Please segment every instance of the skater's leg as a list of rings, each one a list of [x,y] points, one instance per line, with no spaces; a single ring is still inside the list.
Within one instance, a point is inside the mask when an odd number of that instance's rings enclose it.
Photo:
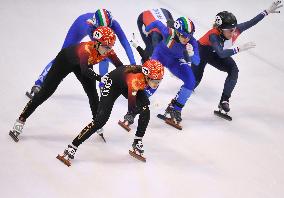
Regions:
[[[231,111],[230,110],[229,105],[229,100],[236,84],[238,79],[238,74],[239,70],[234,60],[230,57],[222,59],[217,57],[213,60],[215,61],[210,61],[209,63],[216,68],[221,71],[227,72],[227,77],[225,81],[223,90],[219,105],[221,107],[227,112]]]
[[[143,41],[144,41],[146,47],[145,49],[145,53],[147,53],[147,56],[150,57],[153,51],[152,41],[149,35],[147,37],[144,33],[142,29],[143,26],[145,26],[143,20],[143,14],[141,13],[138,18],[137,21],[137,25],[141,36]]]
[[[212,57],[212,53],[210,49],[206,47],[202,46],[202,47],[199,46],[200,61],[199,65],[192,64],[191,67],[195,77],[196,82],[195,87],[196,88],[200,83],[202,79],[205,67],[207,63],[209,58]]]
[[[182,107],[184,106],[188,99],[190,97],[195,86],[195,78],[190,66],[188,64],[179,62],[174,64],[169,68],[172,73],[184,82],[184,83],[177,94],[175,100],[176,100],[176,104],[174,105],[174,109],[181,111]]]
[[[108,73],[109,65],[109,59],[106,59],[102,61],[99,63],[99,73],[102,77],[103,76],[107,73]]]
[[[93,119],[94,119],[97,113],[98,106],[99,102],[99,97],[96,88],[96,81],[88,78],[81,75],[81,71],[79,67],[74,70],[74,73],[79,81],[80,81],[86,94],[87,94],[89,100],[89,104],[92,112]]]
[[[161,42],[163,38],[161,34],[157,32],[156,33],[155,31],[150,34],[151,41],[152,51],[149,51],[149,55],[151,56],[153,52],[153,50],[159,42]]]
[[[59,53],[55,60],[53,65],[47,75],[44,83],[40,91],[36,94],[32,100],[30,100],[24,109],[20,116],[20,121],[24,121],[33,113],[35,109],[51,96],[55,91],[58,86],[64,77],[65,78],[70,72],[70,67],[67,62],[64,55],[61,53]]]
[[[83,17],[78,17],[69,29],[64,41],[61,49],[69,47],[72,45],[79,43],[87,34],[87,25],[85,25],[85,19],[81,18]],[[46,77],[48,72],[52,66],[54,61],[55,60],[51,60],[45,67],[41,74],[40,74],[38,79],[35,82],[35,86],[41,88],[42,85]]]
[[[99,129],[100,129],[105,125],[109,118],[115,101],[118,98],[119,94],[117,91],[115,87],[112,87],[108,95],[106,96],[102,96],[98,107],[97,114],[94,120],[83,129],[77,137],[73,140],[72,144],[77,147],[81,144],[87,139],[94,133]]]
[[[135,136],[136,139],[142,139],[144,135],[148,125],[150,118],[150,112],[149,108],[150,102],[147,95],[146,96],[145,92],[140,91],[137,93],[136,102],[136,106],[135,113],[138,114],[139,114],[138,125],[137,130]]]
[[[35,85],[41,88],[42,85],[44,80],[46,77],[54,61],[53,59],[50,63],[47,64],[49,65],[47,65],[39,76],[37,80],[35,81]]]

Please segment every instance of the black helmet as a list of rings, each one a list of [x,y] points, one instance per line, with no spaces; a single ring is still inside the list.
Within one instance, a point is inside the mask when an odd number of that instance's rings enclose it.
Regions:
[[[223,12],[219,12],[216,16],[215,19],[215,23],[218,28],[223,29],[228,29],[236,27],[237,23],[237,20],[235,16],[231,13],[227,11],[221,11]]]

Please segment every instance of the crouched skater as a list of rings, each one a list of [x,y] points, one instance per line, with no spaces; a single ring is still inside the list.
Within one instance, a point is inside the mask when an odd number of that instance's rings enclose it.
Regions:
[[[85,127],[66,149],[64,150],[63,155],[59,155],[56,157],[68,166],[72,165],[70,159],[74,159],[75,152],[82,143],[106,124],[109,118],[115,101],[121,95],[128,99],[128,111],[139,115],[138,125],[131,150],[129,150],[129,154],[138,159],[145,162],[146,160],[143,155],[144,151],[143,146],[142,139],[144,135],[150,119],[149,99],[143,89],[148,85],[153,88],[157,88],[164,75],[164,67],[158,60],[147,60],[142,66],[138,65],[119,67],[103,77],[104,86],[102,90],[102,94],[95,119]]]

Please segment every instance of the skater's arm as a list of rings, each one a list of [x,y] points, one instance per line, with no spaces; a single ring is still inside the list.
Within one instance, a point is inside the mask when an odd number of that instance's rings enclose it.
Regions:
[[[246,30],[250,28],[255,25],[263,19],[267,14],[264,10],[263,12],[262,12],[250,20],[239,24],[238,23],[237,28],[239,31],[241,33]]]
[[[193,37],[192,37],[189,42],[193,47],[194,54],[195,55],[191,56],[191,62],[196,65],[199,65],[200,61],[199,51],[198,44],[195,38]]]
[[[215,51],[220,58],[224,58],[229,57],[237,53],[239,51],[236,48],[232,49],[225,49],[224,51],[223,47],[220,42],[217,35],[215,34],[211,34],[209,37],[209,39],[212,45],[213,50]]]
[[[89,46],[85,45],[87,46],[84,45],[84,47],[79,49],[79,61],[81,72],[82,75],[88,78],[99,81],[101,80],[101,76],[95,73],[91,67],[90,69],[90,66],[88,62],[90,54],[90,51],[85,49]]]
[[[117,36],[127,55],[131,65],[136,65],[136,62],[134,57],[133,52],[128,41],[124,32],[117,21],[113,20],[113,22],[112,27]]]
[[[109,54],[108,57],[114,65],[115,67],[119,67],[124,65],[123,64],[119,58],[118,57],[116,53],[112,50]]]
[[[146,62],[148,60],[149,60],[150,57],[149,56],[146,51],[141,48],[141,46],[139,46],[136,48],[140,55],[143,61]]]

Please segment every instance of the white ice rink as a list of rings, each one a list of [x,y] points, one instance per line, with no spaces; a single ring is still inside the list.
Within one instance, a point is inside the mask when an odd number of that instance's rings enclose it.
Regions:
[[[240,23],[250,19],[271,5],[271,0],[189,0],[161,1],[111,0],[107,1],[45,0],[0,0],[0,62],[1,66],[0,89],[1,94],[0,113],[0,198],[61,198],[65,197],[129,198],[283,198],[284,192],[284,56],[284,8],[281,14],[272,14],[239,37],[238,44],[254,40],[258,47],[248,52],[243,52],[234,56],[240,70],[238,83],[231,99],[231,110],[232,122],[223,120],[213,115],[221,95],[226,74],[208,65],[202,82],[183,110],[183,131],[179,131],[165,124],[155,116],[163,111],[174,96],[183,82],[170,76],[168,72],[158,91],[151,99],[151,119],[143,141],[147,162],[143,163],[129,156],[128,151],[131,145],[137,123],[133,127],[132,132],[128,133],[118,126],[117,122],[127,110],[127,100],[121,97],[117,100],[109,121],[104,127],[107,144],[103,143],[95,134],[79,148],[71,167],[67,167],[55,158],[91,120],[91,113],[86,96],[78,80],[71,74],[62,82],[53,96],[36,110],[27,121],[20,141],[16,144],[7,134],[28,101],[24,91],[28,91],[46,64],[59,52],[67,31],[74,19],[81,14],[94,11],[99,8],[108,8],[120,24],[129,38],[132,32],[138,33],[136,22],[139,13],[147,9],[163,7],[169,9],[176,18],[182,15],[189,16],[195,22],[196,28],[195,38],[199,38],[211,27],[214,17],[219,11],[228,10],[234,13]],[[127,57],[121,45],[117,42],[115,49],[122,60],[128,64]],[[133,49],[137,62],[140,56]]]

